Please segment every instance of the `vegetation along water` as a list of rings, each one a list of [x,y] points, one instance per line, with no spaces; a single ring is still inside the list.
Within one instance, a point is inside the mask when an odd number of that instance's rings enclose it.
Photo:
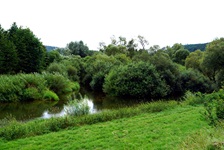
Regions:
[[[162,48],[157,45],[152,46],[148,49],[144,46],[149,43],[143,36],[139,35],[137,40],[133,39],[127,41],[125,37],[111,38],[111,42],[108,46],[102,41],[98,50],[89,50],[88,46],[82,41],[72,41],[64,48],[57,48],[47,51],[45,47],[29,28],[18,27],[14,22],[9,30],[5,30],[0,25],[0,113],[0,149],[7,149],[224,149],[224,92],[223,88],[224,78],[224,38],[218,38],[206,44],[190,45],[183,45],[179,43]],[[25,114],[19,114],[19,110]]]

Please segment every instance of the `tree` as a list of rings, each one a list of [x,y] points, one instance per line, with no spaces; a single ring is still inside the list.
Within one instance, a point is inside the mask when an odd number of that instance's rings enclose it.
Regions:
[[[127,42],[125,37],[120,36],[119,39],[119,45],[126,46]]]
[[[174,56],[173,61],[182,65],[186,64],[185,63],[185,60],[186,58],[190,53],[188,50],[184,49],[181,49],[177,50],[174,54]]]
[[[104,52],[106,52],[104,53],[110,56],[111,55],[122,54],[126,54],[127,52],[126,46],[120,45],[116,46],[118,45],[109,44],[111,45],[109,45],[106,47]]]
[[[135,53],[137,50],[138,44],[134,42],[136,41],[134,39],[130,39],[132,40],[128,41],[128,43],[126,47],[127,47],[128,55],[131,59],[135,54]]]
[[[87,56],[87,54],[89,50],[88,46],[86,45],[84,45],[83,41],[78,41],[80,42],[69,42],[71,43],[67,44],[67,48],[70,50],[72,55],[81,55],[79,56],[83,57]]]
[[[211,81],[205,76],[203,74],[196,70],[191,69],[187,69],[187,70],[181,72],[181,79],[182,89],[185,91],[198,92],[198,91],[201,92],[205,93],[206,92],[212,92],[215,88],[215,87]]]
[[[161,50],[156,52],[151,56],[150,61],[155,67],[158,72],[161,76],[161,79],[165,81],[168,87],[167,94],[172,95],[182,94],[181,85],[179,79],[180,81],[180,72],[177,66],[170,58],[168,54]]]
[[[210,43],[208,45],[207,43],[205,54],[204,52],[204,57],[202,65],[203,67],[203,71],[208,77],[214,81],[216,80],[216,76],[219,72],[223,70],[224,62],[224,38],[219,38],[221,39],[216,39]]]
[[[18,62],[18,59],[15,46],[11,41],[9,41],[4,33],[5,32],[1,27],[0,25],[0,74],[13,73],[14,73],[15,70]]]
[[[60,54],[57,50],[53,50],[49,52],[47,52],[46,65],[48,65],[53,62],[56,61],[57,62],[61,60],[61,58]]]
[[[150,47],[148,51],[150,52],[148,53],[152,53],[152,54],[158,51],[159,49],[160,51],[160,46],[158,45],[154,45]]]
[[[199,71],[202,71],[201,65],[203,60],[204,52],[200,51],[202,50],[197,50],[195,51],[190,53],[187,57],[185,61],[185,64],[186,68],[191,68],[195,69]]]
[[[16,24],[14,22],[13,24],[9,30],[8,29],[9,40],[13,42],[16,47],[16,50],[18,58],[18,65],[16,71],[17,72],[22,72],[20,71],[27,73],[35,72],[39,72],[45,66],[44,61],[46,54],[46,50],[42,43],[40,41],[33,33],[29,28],[26,28],[24,29],[21,27],[18,28]]]
[[[106,77],[103,87],[104,92],[114,96],[125,97],[149,98],[154,98],[163,97],[167,95],[167,87],[166,83],[162,80],[161,81],[160,75],[152,64],[143,62],[140,62],[136,63],[131,63],[126,65],[122,65],[118,67],[112,69]]]
[[[149,44],[148,42],[143,36],[139,35],[138,36],[139,42],[141,45],[143,49],[144,50],[145,50],[145,46]]]
[[[175,54],[178,50],[183,49],[184,49],[184,46],[183,45],[179,43],[175,43],[172,47],[168,46],[165,48],[165,52],[169,55],[172,60],[174,60]]]

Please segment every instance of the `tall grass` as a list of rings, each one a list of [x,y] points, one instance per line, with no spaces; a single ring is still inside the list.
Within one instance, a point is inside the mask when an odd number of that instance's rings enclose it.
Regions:
[[[53,118],[45,120],[44,119],[31,121],[26,123],[14,121],[14,119],[12,122],[5,126],[0,128],[0,137],[1,137],[6,140],[10,140],[27,137],[44,134],[46,133],[58,131],[62,129],[88,124],[92,124],[102,122],[108,121],[121,118],[134,116],[143,113],[148,113],[159,112],[164,110],[173,108],[177,106],[177,102],[173,101],[166,102],[162,102],[158,101],[160,102],[155,102],[143,104],[141,104],[135,107],[131,107],[123,108],[117,110],[103,111],[100,113],[95,114],[78,116],[77,117],[70,115],[72,116],[67,116],[59,118]]]
[[[39,100],[44,99],[46,96],[48,90],[51,94],[50,95],[48,91],[48,96],[53,96],[51,97],[46,99],[52,99],[57,100],[57,96],[68,94],[79,90],[79,84],[76,82],[72,82],[66,78],[59,74],[51,74],[47,73],[39,74],[35,73],[33,74],[28,74],[6,75],[1,75],[0,78],[0,102],[11,102],[22,101]]]
[[[179,149],[186,150],[202,149],[213,150],[219,150],[224,149],[224,124],[220,124],[215,128],[205,129],[201,129],[201,130],[195,133],[190,135],[180,144]]]
[[[85,115],[90,113],[90,106],[89,108],[87,100],[84,99],[80,100],[74,99],[76,100],[71,100],[68,102],[68,106],[65,108],[66,114],[73,116],[78,116]]]

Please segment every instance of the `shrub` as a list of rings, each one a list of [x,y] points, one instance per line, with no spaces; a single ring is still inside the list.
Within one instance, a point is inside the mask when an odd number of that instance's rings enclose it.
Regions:
[[[0,102],[9,102],[22,101],[35,100],[39,100],[43,98],[46,90],[48,89],[52,91],[58,95],[58,96],[63,95],[69,94],[72,92],[77,92],[80,88],[78,83],[76,82],[74,83],[69,80],[61,75],[59,74],[50,74],[45,73],[41,74],[23,74],[11,75],[5,76],[7,75],[1,75],[0,78]]]
[[[206,110],[205,113],[206,118],[210,121],[210,124],[215,125],[216,125],[218,121],[219,123],[219,121],[224,119],[224,90],[222,89],[217,92],[211,93],[212,94],[207,94],[205,97],[205,102],[204,106]]]
[[[49,100],[53,100],[58,101],[59,99],[59,98],[56,93],[52,92],[54,91],[47,90],[47,92],[46,90],[43,96],[43,98]]]
[[[91,89],[95,91],[100,91],[104,90],[102,89],[105,77],[110,71],[113,68],[115,68],[121,65],[125,64],[129,62],[129,59],[123,55],[122,54],[114,56],[108,56],[104,54],[99,53],[91,57],[86,57],[84,60],[84,68],[86,73],[85,74],[83,77],[83,83],[90,85]]]
[[[57,63],[52,63],[48,66],[47,71],[50,73],[56,73],[65,74],[66,70],[66,68],[63,64]]]
[[[103,86],[105,92],[111,95],[116,96],[129,97],[129,96],[133,97],[144,98],[148,97],[149,98],[155,98],[162,97],[166,96],[168,91],[168,87],[163,79],[162,81],[161,78],[159,74],[156,70],[154,66],[149,63],[140,62],[138,63],[131,63],[127,65],[120,66],[117,68],[112,69],[108,75],[106,77],[105,82]]]
[[[46,80],[46,85],[48,89],[54,92],[55,92],[58,96],[63,95],[69,94],[73,92],[75,92],[76,89],[78,91],[79,90],[78,86],[75,90],[74,88],[75,88],[74,84],[71,84],[71,81],[66,78],[60,74],[57,73],[53,74],[46,74],[45,72],[44,77]]]
[[[204,99],[204,95],[203,94],[199,92],[195,93],[193,93],[189,91],[187,91],[184,96],[184,104],[195,106],[200,104],[204,104],[205,100]]]
[[[40,93],[39,92],[37,88],[34,87],[30,87],[25,89],[22,97],[24,97],[21,99],[26,101],[27,100],[40,100],[42,98],[42,94]]]
[[[69,115],[75,116],[79,116],[89,114],[90,107],[88,105],[87,101],[84,99],[80,101],[76,100],[72,100],[68,102],[68,107],[66,109],[66,113]]]
[[[196,70],[190,69],[186,70],[181,72],[181,76],[180,78],[183,90],[186,91],[188,90],[192,92],[199,92],[197,91],[204,93],[212,92],[215,89],[213,83],[206,77],[203,74]]]

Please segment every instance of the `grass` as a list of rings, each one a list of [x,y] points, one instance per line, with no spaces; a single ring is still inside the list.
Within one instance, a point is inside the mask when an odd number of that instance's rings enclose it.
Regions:
[[[138,115],[143,113],[158,112],[168,109],[171,109],[179,105],[174,101],[165,102],[159,101],[158,102],[148,103],[139,105],[135,107],[125,108],[117,110],[104,111],[100,113],[96,114],[79,116],[75,117],[71,115],[72,116],[68,116],[57,118],[45,119],[39,120],[35,120],[27,123],[19,122],[13,119],[8,121],[8,124],[3,127],[0,128],[0,137],[5,139],[7,140],[11,140],[44,134],[57,131],[68,128],[76,126],[91,124],[102,122],[110,121],[114,119],[126,118]],[[5,122],[8,120],[4,121]]]
[[[167,149],[165,150],[174,149],[187,149],[187,143],[191,143],[191,140],[194,135],[201,132],[201,130],[212,130],[212,129],[202,115],[204,108],[200,106],[195,107],[189,106],[178,106],[173,109],[168,109],[154,113],[139,113],[133,116],[127,117],[123,117],[119,119],[114,119],[110,121],[104,122],[100,122],[92,124],[88,124],[79,126],[74,126],[66,130],[61,130],[57,132],[53,132],[43,135],[14,140],[12,141],[0,140],[0,148],[9,150],[12,149],[72,149],[148,149]]]

